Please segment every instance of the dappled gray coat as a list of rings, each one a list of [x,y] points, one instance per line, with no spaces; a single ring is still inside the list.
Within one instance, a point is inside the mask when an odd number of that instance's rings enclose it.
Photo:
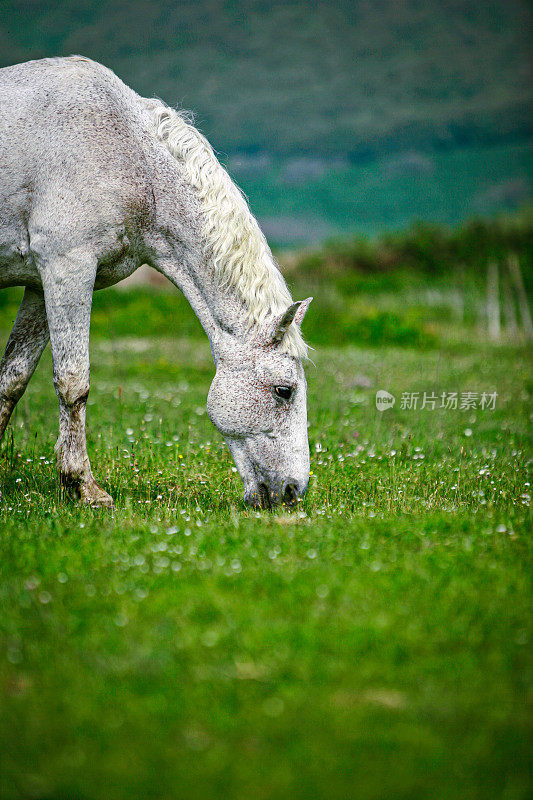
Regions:
[[[253,505],[294,504],[307,487],[309,468],[306,413],[306,383],[301,361],[307,352],[299,328],[311,298],[294,304],[264,237],[241,194],[217,160],[209,144],[184,116],[158,101],[141,98],[104,67],[79,56],[35,61],[0,70],[0,286],[25,286],[24,297],[0,367],[0,431],[2,435],[50,337],[59,410],[58,462],[61,478],[86,504],[111,505],[111,497],[95,483],[86,450],[85,416],[89,382],[89,326],[93,291],[119,282],[145,262],[161,272],[184,292],[208,335],[217,370],[208,397],[208,414],[225,438],[245,485],[245,500]]]

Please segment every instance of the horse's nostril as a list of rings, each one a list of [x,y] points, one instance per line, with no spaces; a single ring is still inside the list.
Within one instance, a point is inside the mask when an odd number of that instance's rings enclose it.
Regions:
[[[288,482],[285,486],[283,493],[283,501],[286,505],[290,506],[295,504],[298,496],[298,489],[297,484],[293,482]]]
[[[260,499],[260,501],[262,508],[271,508],[272,503],[271,502],[270,494],[267,485],[264,483],[260,483],[258,487]]]

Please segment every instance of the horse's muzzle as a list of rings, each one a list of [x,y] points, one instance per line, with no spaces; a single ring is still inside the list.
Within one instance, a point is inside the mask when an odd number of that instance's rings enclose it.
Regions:
[[[259,509],[270,509],[281,504],[286,507],[291,508],[295,507],[299,499],[304,495],[307,488],[307,484],[303,485],[294,479],[291,478],[270,488],[265,482],[259,483],[256,488],[246,491],[244,496],[244,500],[246,504]]]

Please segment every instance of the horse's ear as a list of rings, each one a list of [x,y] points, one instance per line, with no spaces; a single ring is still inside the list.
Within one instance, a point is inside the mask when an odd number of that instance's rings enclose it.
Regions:
[[[290,326],[293,322],[299,326],[301,325],[310,303],[314,298],[310,297],[302,301],[298,301],[290,305],[286,311],[279,318],[274,327],[274,332],[270,344],[276,346],[280,344],[288,330]]]
[[[304,318],[308,310],[310,304],[314,297],[309,297],[304,300],[299,302],[299,307],[295,315],[294,319],[294,323],[301,327]]]

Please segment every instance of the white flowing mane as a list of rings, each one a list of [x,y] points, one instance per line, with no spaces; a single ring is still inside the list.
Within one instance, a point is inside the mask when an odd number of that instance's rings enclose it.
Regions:
[[[188,179],[197,192],[204,221],[205,251],[221,286],[233,289],[242,299],[246,312],[245,324],[248,329],[264,324],[269,318],[283,313],[292,302],[286,283],[276,264],[265,237],[250,210],[243,194],[219,162],[209,142],[181,113],[164,105],[158,100],[148,100],[147,104],[154,114],[157,137],[165,144],[172,155],[184,165]],[[293,323],[281,343],[282,350],[300,359],[307,356],[307,348],[298,326]]]

